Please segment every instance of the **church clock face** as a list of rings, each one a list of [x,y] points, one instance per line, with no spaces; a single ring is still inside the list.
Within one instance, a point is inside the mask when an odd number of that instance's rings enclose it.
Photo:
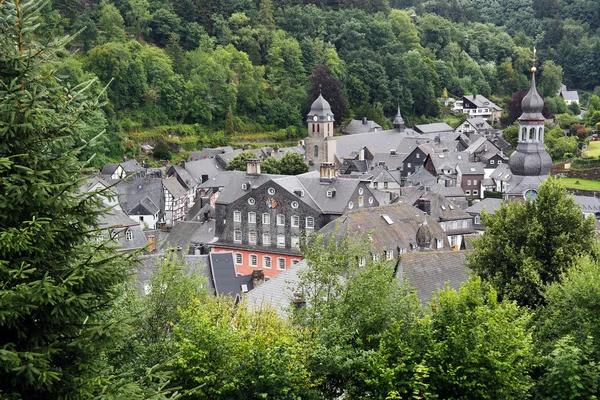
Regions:
[[[314,121],[317,121],[318,120],[318,116],[316,114],[313,118]]]
[[[529,189],[525,191],[524,196],[525,200],[529,201],[533,201],[536,199],[537,195],[537,191],[534,189]]]

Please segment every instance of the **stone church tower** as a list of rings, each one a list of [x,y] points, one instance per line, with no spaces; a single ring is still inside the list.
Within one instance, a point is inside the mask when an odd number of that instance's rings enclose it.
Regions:
[[[531,86],[529,91],[522,101],[522,114],[519,118],[519,129],[518,146],[509,159],[509,165],[512,175],[505,194],[505,200],[512,201],[522,201],[526,199],[531,200],[535,199],[539,185],[546,179],[552,168],[552,161],[550,155],[546,152],[544,144],[544,125],[545,119],[542,113],[544,102],[536,89],[535,74],[536,68],[532,67],[532,75]]]
[[[308,130],[308,136],[305,142],[306,146],[306,160],[311,165],[317,163],[326,162],[333,163],[336,150],[336,144],[333,127],[334,119],[334,115],[331,110],[330,104],[320,95],[313,103],[310,111],[307,116]]]

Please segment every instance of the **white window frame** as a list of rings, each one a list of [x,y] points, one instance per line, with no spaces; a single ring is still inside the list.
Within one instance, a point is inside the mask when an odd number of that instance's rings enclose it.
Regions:
[[[276,225],[279,226],[285,226],[285,215],[281,214],[277,214],[276,219]]]
[[[298,249],[299,247],[300,241],[298,236],[292,236],[291,239],[291,244],[292,248]]]
[[[265,225],[270,225],[270,214],[266,213],[263,213],[262,216],[262,224]]]
[[[436,239],[436,248],[439,249],[443,248],[443,240],[439,239]]]
[[[490,164],[493,164],[491,165],[495,164],[495,160],[491,159],[493,160],[490,160]]]
[[[300,217],[296,215],[292,215],[290,219],[291,221],[291,227],[299,227],[300,221]]]
[[[262,242],[263,246],[268,246],[271,244],[270,237],[270,233],[268,232],[264,232],[262,236]]]
[[[256,213],[254,212],[249,212],[248,215],[248,223],[255,224],[256,222]]]
[[[388,260],[392,260],[393,258],[393,251],[391,250],[387,250],[385,251],[386,259]]]
[[[286,268],[286,259],[282,257],[279,257],[277,260],[277,269],[280,270],[285,270]]]
[[[471,186],[470,185],[472,184],[471,181],[472,180],[467,180],[467,185]]]
[[[128,228],[126,231],[126,240],[129,241],[133,239],[133,232],[132,230]]]
[[[250,254],[249,257],[249,263],[250,267],[258,267],[258,255],[254,254]]]
[[[242,222],[242,218],[241,213],[242,215],[241,211],[237,211],[236,209],[233,214],[233,221],[236,222]]]
[[[366,264],[366,259],[367,258],[363,257],[359,259],[358,263],[359,267],[364,267]]]
[[[277,247],[280,248],[284,248],[285,246],[285,235],[281,234],[278,234],[277,237]]]
[[[478,196],[479,194],[478,190],[473,190],[473,195]]]
[[[364,200],[363,196],[359,196],[358,201],[358,205],[359,207],[363,207],[364,205]]]
[[[234,256],[235,264],[238,265],[242,265],[243,263],[243,254],[238,252],[236,252],[235,254],[234,252]]]
[[[272,267],[272,260],[271,256],[264,256],[262,257],[263,263],[263,268],[267,269],[271,269]]]
[[[306,217],[305,221],[305,225],[306,229],[314,229],[314,218],[312,217]]]
[[[379,261],[380,257],[379,253],[373,253],[372,256],[372,258],[374,262]]]
[[[471,193],[470,190],[465,190],[465,195],[470,196]]]
[[[256,231],[249,231],[248,234],[248,243],[251,244],[256,244],[257,242],[257,235]]]
[[[234,230],[233,233],[233,239],[234,243],[242,243],[242,231],[240,230]]]

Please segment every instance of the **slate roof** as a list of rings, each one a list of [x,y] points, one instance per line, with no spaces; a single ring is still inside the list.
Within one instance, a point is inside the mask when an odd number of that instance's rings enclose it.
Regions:
[[[161,250],[165,250],[170,246],[174,248],[182,248],[184,251],[189,248],[193,252],[192,246],[206,244],[216,241],[215,232],[215,220],[211,219],[203,223],[199,222],[180,221],[175,224],[168,235],[163,242],[156,246]]]
[[[118,181],[109,181],[116,184],[113,188],[114,192],[118,194],[119,203],[125,212],[132,215],[150,215],[142,213],[146,210],[154,216],[157,208],[162,210],[163,198],[162,178],[149,178],[139,177]]]
[[[141,168],[140,164],[134,159],[130,159],[132,160],[127,160],[123,162],[120,164],[124,170],[126,174],[130,174],[137,171],[141,169]]]
[[[248,292],[243,297],[250,309],[256,312],[268,307],[274,308],[280,316],[288,316],[293,298],[294,292],[301,292],[300,284],[301,280],[299,273],[307,268],[306,260],[302,260],[296,265],[284,271]]]
[[[381,125],[378,124],[374,121],[368,120],[364,124],[362,120],[355,120],[353,119],[347,126],[343,128],[343,132],[347,134],[355,134],[373,132],[382,129]]]
[[[409,176],[405,178],[405,186],[430,186],[437,183],[437,178],[430,173],[426,168],[422,167]]]
[[[466,99],[474,104],[479,108],[490,108],[497,111],[501,111],[502,109],[497,105],[490,100],[485,97],[481,95],[477,94],[478,95],[466,95],[462,98]]]
[[[473,215],[479,215],[485,209],[487,213],[492,215],[495,214],[495,210],[500,208],[502,201],[501,199],[489,198],[485,198],[480,201],[475,203],[470,207],[464,210],[466,212]]]
[[[509,167],[508,163],[503,163],[498,166],[494,170],[490,175],[490,178],[496,180],[501,180],[506,182],[509,181],[512,174]]]
[[[152,275],[156,270],[158,263],[164,259],[165,253],[155,254],[140,257],[140,262],[134,269],[137,277],[138,293],[141,294],[145,294],[145,287],[150,284]],[[210,291],[214,293],[214,287],[209,264],[208,255],[187,255],[183,257],[183,261],[186,266],[186,274],[192,275],[197,274],[207,279],[205,287]]]
[[[396,254],[399,248],[409,252],[417,245],[416,235],[419,228],[425,220],[425,213],[417,208],[405,203],[396,203],[387,205],[350,211],[323,227],[318,233],[333,236],[339,240],[347,234],[352,235],[358,233],[371,233],[375,249],[382,249],[393,250]],[[443,240],[445,248],[449,247],[445,232],[437,222],[427,217],[428,225],[434,239]],[[389,224],[382,215],[386,215],[393,223]]]
[[[187,195],[187,191],[186,190],[178,181],[178,180],[172,177],[172,178],[163,179],[162,182],[163,186],[170,192],[173,197],[177,199],[178,198],[183,197]]]
[[[431,153],[429,156],[435,169],[437,174],[439,175],[443,174],[443,169],[449,170],[453,173],[456,172],[456,167],[460,162],[466,163],[469,159],[468,153],[462,152],[444,152],[442,153]]]
[[[459,290],[461,284],[467,280],[470,275],[470,270],[465,266],[466,256],[469,251],[436,251],[432,252],[426,252],[408,253],[402,255],[400,265],[397,276],[401,285],[405,278],[411,286],[415,288],[417,296],[424,305],[432,300],[432,295],[440,290],[445,288],[447,283],[451,289]]]
[[[595,197],[585,196],[579,196],[574,196],[575,203],[579,205],[584,213],[600,213],[600,199]]]
[[[282,175],[262,174],[258,175],[247,175],[246,172],[238,171],[220,171],[219,173],[200,186],[200,188],[222,188],[217,201],[218,204],[229,204],[248,192],[242,189],[242,185],[245,183],[250,183],[253,190],[270,180],[277,177],[285,177]]]
[[[460,220],[472,218],[472,217],[459,207],[453,202],[445,196],[435,191],[425,191],[421,194],[420,198],[428,199],[430,202],[431,211],[430,213],[431,217],[438,221]],[[466,228],[466,232],[472,232],[473,228]],[[433,189],[438,189],[434,187]]]
[[[455,130],[451,126],[444,122],[437,123],[423,124],[415,125],[414,130],[419,133],[427,134],[434,133],[440,133],[453,131]]]
[[[119,165],[120,164],[105,164],[102,168],[100,172],[103,175],[111,175],[115,172]]]
[[[409,134],[414,134],[414,130],[406,129],[405,132],[399,132],[395,130],[386,130],[374,132],[362,133],[351,135],[347,135],[336,137],[336,153],[340,159],[348,156],[353,152],[367,146],[374,152],[388,152],[392,149],[397,149],[402,139]]]
[[[371,171],[372,177],[371,181],[374,182],[380,183],[389,182],[394,182],[399,183],[398,179],[395,178],[386,168],[382,166],[377,166],[379,167],[376,167]]]
[[[388,169],[393,170],[401,169],[406,158],[410,154],[406,153],[397,153],[393,155],[389,152],[385,153],[375,153],[372,161],[371,165],[385,165]]]
[[[112,234],[113,229],[115,234],[114,238],[122,250],[129,250],[140,249],[146,246],[147,241],[139,223],[131,219],[122,211],[117,209],[113,209],[108,212],[103,214],[99,219],[100,229],[104,232],[107,237]],[[132,236],[129,241],[126,237],[126,232],[130,229]]]
[[[310,195],[321,210],[327,214],[342,214],[346,208],[352,196],[359,185],[360,181],[356,179],[338,178],[334,179],[331,183],[323,184],[320,181],[320,172],[313,171],[296,176],[302,185]],[[331,189],[335,189],[336,193],[335,197],[327,197],[327,191]]]
[[[560,92],[560,94],[566,102],[567,101],[575,101],[579,102],[579,96],[577,91],[572,91],[564,90]]]
[[[202,175],[208,175],[209,180],[210,179],[217,174],[222,170],[218,165],[215,159],[211,158],[201,159],[195,161],[188,162],[185,164],[185,168],[189,173],[192,176],[196,179],[198,183],[202,183]]]
[[[177,173],[177,177],[179,181],[184,183],[184,188],[189,189],[194,187],[198,185],[200,181],[198,178],[191,174],[186,164],[185,168],[179,165],[172,165],[173,170]],[[213,161],[212,159],[208,161]]]
[[[468,119],[464,121],[474,127],[477,131],[481,131],[490,130],[494,128],[482,117],[473,117]]]
[[[478,162],[472,163],[463,162],[457,164],[457,172],[459,169],[463,176],[464,175],[481,175],[485,174],[485,172],[483,164]]]
[[[204,148],[199,152],[191,152],[189,156],[187,161],[189,162],[206,159],[207,158],[214,158],[216,155],[231,152],[234,150],[231,146],[223,146],[225,147],[213,148]]]
[[[213,252],[209,254],[209,260],[216,295],[227,295],[235,297],[241,296],[246,291],[252,290],[253,286],[252,282],[251,275],[237,276],[234,263],[232,252]]]

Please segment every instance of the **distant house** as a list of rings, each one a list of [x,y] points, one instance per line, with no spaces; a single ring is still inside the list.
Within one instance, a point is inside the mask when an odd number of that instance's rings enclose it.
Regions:
[[[566,104],[570,105],[574,103],[576,104],[580,104],[578,92],[576,90],[574,91],[568,91],[566,85],[562,84],[559,90],[558,95],[563,98]]]
[[[474,117],[472,118],[468,118],[455,129],[455,132],[468,135],[473,134],[483,134],[494,129],[483,117]]]
[[[103,215],[99,218],[100,229],[104,232],[104,236],[109,238],[117,244],[119,251],[128,251],[141,249],[145,247],[147,243],[147,240],[140,226],[139,222],[136,222],[129,218],[122,210],[114,209]]]
[[[482,163],[459,163],[456,168],[457,172],[457,184],[459,184],[464,191],[468,199],[479,199],[483,198],[482,187],[482,183],[485,173]]]
[[[172,177],[173,178],[162,179],[165,210],[164,217],[164,221],[168,227],[172,227],[177,221],[183,221],[185,217],[185,212],[187,201],[187,191],[179,182],[176,178]]]
[[[458,112],[462,112],[466,114],[470,117],[481,117],[494,123],[500,120],[502,109],[497,105],[482,95],[464,95],[460,101],[455,102],[453,111]]]
[[[357,134],[364,133],[381,131],[382,129],[381,125],[377,124],[375,121],[369,120],[365,117],[361,120],[352,120],[349,124],[342,128],[342,133],[347,134]]]

